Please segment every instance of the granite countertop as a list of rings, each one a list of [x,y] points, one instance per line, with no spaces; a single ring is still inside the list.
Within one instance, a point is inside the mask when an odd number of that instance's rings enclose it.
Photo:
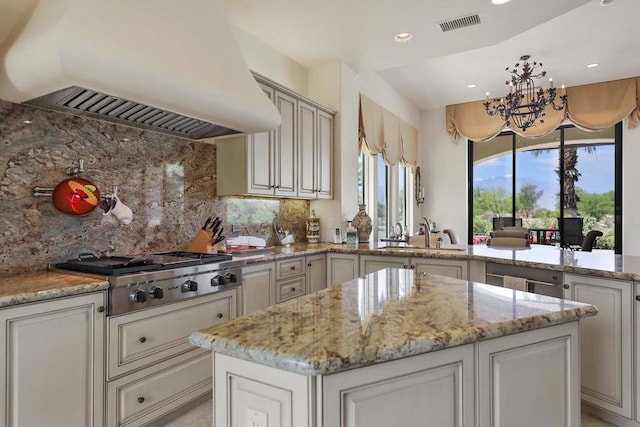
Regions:
[[[615,255],[612,251],[596,250],[589,252],[566,250],[553,246],[541,245],[533,245],[529,248],[494,248],[483,245],[447,245],[440,249],[424,249],[407,247],[402,244],[382,242],[373,242],[359,245],[358,249],[350,249],[344,245],[324,243],[316,244],[297,244],[291,247],[275,247],[271,253],[237,258],[245,259],[248,264],[271,261],[292,257],[328,253],[345,253],[413,257],[461,260],[475,260],[502,263],[528,267],[547,268],[572,273],[592,275],[607,278],[640,281],[640,256]]]
[[[0,275],[0,308],[21,304],[86,293],[101,291],[107,289],[109,285],[107,281],[103,279],[88,278],[83,276],[46,271],[41,271],[37,272],[6,275],[6,274]]]
[[[413,270],[387,269],[289,301],[214,327],[193,333],[190,337],[191,344],[228,355],[306,375],[328,374],[519,332],[568,322],[597,314],[595,306],[435,275],[415,274]]]

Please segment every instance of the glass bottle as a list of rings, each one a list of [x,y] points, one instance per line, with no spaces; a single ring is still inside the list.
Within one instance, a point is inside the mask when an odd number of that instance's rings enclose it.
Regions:
[[[353,226],[352,221],[348,221],[348,223],[346,231],[346,242],[347,248],[357,249],[358,247],[358,234],[357,229]]]

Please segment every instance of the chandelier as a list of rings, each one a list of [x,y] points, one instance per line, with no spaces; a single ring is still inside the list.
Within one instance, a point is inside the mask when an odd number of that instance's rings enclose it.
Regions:
[[[567,101],[567,94],[559,95],[559,104],[555,103],[557,92],[553,85],[553,80],[549,78],[550,86],[546,91],[540,87],[536,87],[533,79],[539,79],[545,77],[546,71],[541,70],[542,64],[534,61],[533,63],[528,62],[530,55],[524,55],[519,58],[523,63],[516,63],[513,69],[505,68],[511,75],[510,79],[505,82],[509,87],[509,92],[505,97],[489,100],[487,92],[487,99],[483,104],[488,115],[493,117],[498,113],[510,128],[514,125],[524,131],[535,125],[536,121],[544,124],[545,107],[551,105],[554,110],[559,111],[565,108]]]

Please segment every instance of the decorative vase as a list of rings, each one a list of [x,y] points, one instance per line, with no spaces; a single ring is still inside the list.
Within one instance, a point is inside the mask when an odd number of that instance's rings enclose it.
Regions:
[[[316,215],[314,210],[312,210],[310,217],[307,218],[306,225],[306,235],[308,243],[318,243],[320,239],[320,219]]]
[[[369,242],[369,238],[372,230],[372,221],[371,217],[366,213],[366,204],[360,204],[358,213],[354,217],[352,222],[354,227],[358,230],[358,239],[360,243],[364,243]]]

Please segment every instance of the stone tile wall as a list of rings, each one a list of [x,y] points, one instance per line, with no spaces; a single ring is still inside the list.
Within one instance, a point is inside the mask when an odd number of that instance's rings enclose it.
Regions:
[[[81,117],[0,101],[0,272],[17,272],[43,269],[49,263],[71,258],[84,251],[106,254],[134,254],[185,249],[193,235],[209,215],[218,215],[223,219],[227,238],[242,234],[267,238],[269,244],[276,244],[272,226],[274,219],[295,235],[297,241],[305,241],[305,220],[309,213],[309,201],[274,199],[256,199],[244,197],[217,197],[216,192],[216,149],[214,144],[192,141]],[[85,170],[80,176],[93,182],[102,194],[111,193],[112,185],[118,185],[120,200],[132,209],[134,217],[130,225],[115,225],[104,218],[103,211],[97,208],[85,216],[70,216],[55,209],[50,198],[32,196],[34,187],[53,187],[66,178],[65,168],[77,165],[78,159],[83,159]],[[229,219],[234,222],[238,231],[232,234]]]

